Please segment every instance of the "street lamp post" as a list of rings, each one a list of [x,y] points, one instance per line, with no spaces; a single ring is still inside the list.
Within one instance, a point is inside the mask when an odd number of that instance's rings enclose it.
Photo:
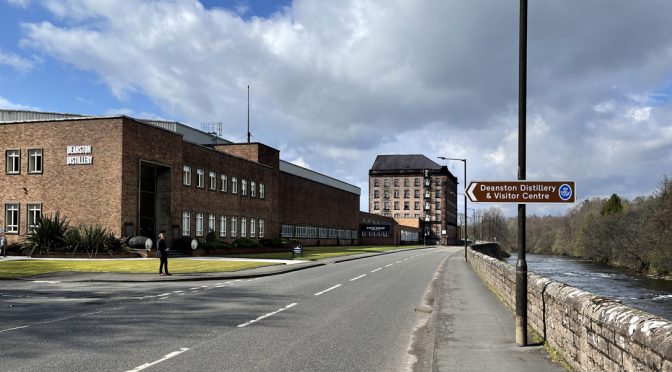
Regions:
[[[440,156],[439,159],[445,160],[462,161],[464,164],[464,177],[463,181],[464,197],[464,212],[465,216],[464,247],[464,256],[466,262],[467,260],[468,233],[467,228],[467,194],[466,196],[467,186],[466,180],[467,174],[467,158],[449,158]]]

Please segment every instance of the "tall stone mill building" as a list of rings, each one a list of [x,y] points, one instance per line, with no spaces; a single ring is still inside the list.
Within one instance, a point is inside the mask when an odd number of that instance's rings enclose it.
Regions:
[[[458,235],[457,216],[457,179],[446,167],[440,165],[423,155],[378,155],[373,165],[369,171],[369,213],[394,218],[400,225],[413,226],[421,228],[421,239],[428,243],[456,244]]]

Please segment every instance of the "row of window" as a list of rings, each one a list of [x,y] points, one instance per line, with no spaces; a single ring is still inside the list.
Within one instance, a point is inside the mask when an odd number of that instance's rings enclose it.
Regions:
[[[5,174],[21,174],[21,149],[11,149],[5,151]],[[30,174],[41,174],[43,171],[43,151],[40,147],[39,149],[27,149],[28,157],[28,167],[27,172]]]
[[[5,220],[4,229],[7,234],[18,234],[20,225],[21,215],[21,205],[18,203],[9,203],[4,205],[4,210]],[[42,213],[42,203],[30,203],[26,205],[26,231],[30,232],[34,231],[38,219]]]
[[[400,210],[400,204],[396,200],[393,204],[393,210]],[[380,210],[380,202],[374,201],[373,210]],[[390,203],[386,201],[383,204],[383,210],[390,210]],[[410,210],[410,202],[406,201],[405,200],[403,210]],[[434,206],[434,210],[441,210],[441,203],[437,201]],[[420,210],[420,202],[414,202],[414,210]],[[426,202],[424,206],[424,210],[430,210],[431,206],[429,202]]]
[[[361,234],[362,237],[389,237],[389,232],[385,231],[362,231]]]
[[[293,225],[283,224],[281,227],[281,237],[286,238],[300,238],[343,239],[357,239],[357,230],[349,230],[303,225]]]
[[[421,198],[421,191],[418,189],[414,189],[414,198]],[[434,193],[434,198],[441,198],[442,194],[441,190],[437,189]],[[383,198],[390,198],[390,190],[383,190]],[[393,190],[393,198],[400,198],[400,190]],[[380,190],[374,190],[373,198],[380,198]],[[411,190],[404,190],[404,198],[409,199]],[[432,196],[429,190],[426,190],[423,197],[428,198]]]
[[[401,230],[400,239],[403,242],[415,242],[419,241],[419,233],[413,231]]]
[[[243,217],[220,215],[218,220],[216,214],[194,213],[195,223],[195,237],[202,237],[209,232],[213,232],[219,236],[225,238],[228,234],[231,238],[244,237],[257,238],[255,237],[264,238],[265,234],[265,221],[263,218]],[[191,223],[192,213],[184,211],[182,215],[182,236],[191,236]]]
[[[240,192],[242,196],[246,196],[257,197],[257,185],[258,187],[258,195],[260,199],[265,199],[265,187],[264,183],[257,183],[254,181],[249,181],[249,189],[248,186],[248,180],[244,179],[240,179]],[[192,167],[184,164],[182,173],[183,185],[188,186],[192,185]],[[205,188],[205,170],[198,168],[196,171],[196,187],[201,188]],[[209,189],[214,191],[218,188],[217,174],[216,172],[208,171]],[[220,192],[229,192],[229,185],[227,175],[221,174],[219,178]],[[230,192],[233,194],[238,194],[238,177],[231,177],[231,185]]]
[[[400,187],[400,182],[399,178],[394,178],[392,181],[392,185],[395,187]],[[420,178],[416,177],[413,183],[415,187],[419,187],[422,183]],[[383,181],[383,187],[390,187],[391,183],[389,178],[385,178]],[[410,178],[404,178],[403,183],[404,187],[410,187],[411,181],[410,183]],[[433,179],[436,186],[440,186],[442,182],[440,178],[437,177]],[[374,187],[380,187],[380,178],[374,178]],[[429,179],[425,180],[425,185],[430,186]],[[425,176],[428,177],[428,175]]]

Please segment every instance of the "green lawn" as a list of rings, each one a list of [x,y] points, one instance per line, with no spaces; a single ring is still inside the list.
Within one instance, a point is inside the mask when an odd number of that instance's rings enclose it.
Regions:
[[[93,260],[16,260],[0,262],[0,278],[16,278],[55,272],[95,272],[118,273],[158,273],[159,259],[133,260]],[[236,271],[271,265],[274,263],[225,261],[215,260],[196,260],[176,258],[169,260],[170,273],[184,273],[225,272]]]
[[[423,246],[326,246],[324,247],[304,247],[304,256],[296,256],[295,259],[311,260],[314,261],[322,259],[344,256],[368,253],[372,253],[417,248]],[[231,257],[266,259],[292,259],[292,252],[280,252],[278,253],[266,253],[239,255],[235,255]]]

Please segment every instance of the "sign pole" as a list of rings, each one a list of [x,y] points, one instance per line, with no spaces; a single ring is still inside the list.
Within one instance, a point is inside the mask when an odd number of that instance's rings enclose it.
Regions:
[[[526,251],[526,204],[518,204],[518,241],[519,249],[518,258],[516,266],[516,318],[515,322],[516,332],[516,342],[517,346],[527,346],[527,264],[525,255]],[[526,180],[526,97],[527,65],[527,0],[520,0],[519,57],[519,127],[518,160],[518,180]]]

